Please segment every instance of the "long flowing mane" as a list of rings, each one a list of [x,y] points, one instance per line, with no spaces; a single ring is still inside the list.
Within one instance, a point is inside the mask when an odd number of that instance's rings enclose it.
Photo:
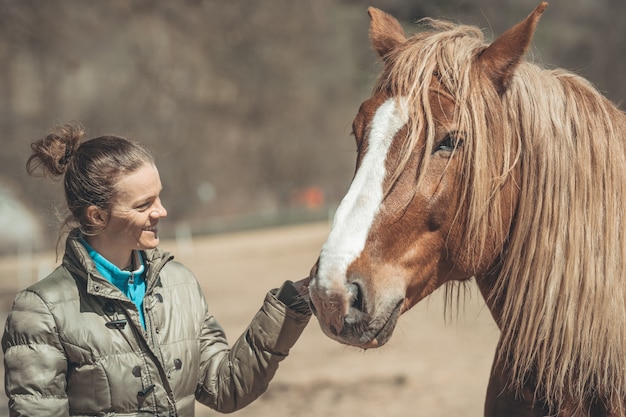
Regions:
[[[521,63],[505,95],[492,94],[476,65],[477,58],[487,45],[479,28],[428,19],[429,31],[416,34],[388,57],[375,87],[376,91],[389,90],[408,99],[411,121],[399,172],[411,152],[419,152],[423,158],[421,169],[427,164],[434,142],[433,116],[428,89],[435,83],[455,100],[457,111],[455,125],[464,135],[462,184],[459,190],[463,203],[456,220],[466,223],[465,246],[477,265],[492,232],[502,230],[505,244],[497,261],[487,275],[496,284],[491,297],[503,307],[499,324],[503,334],[498,350],[499,357],[510,369],[513,384],[521,387],[528,379],[538,382],[536,395],[555,408],[566,398],[577,400],[604,397],[615,410],[623,413],[626,394],[626,306],[624,276],[626,257],[625,217],[626,187],[626,117],[583,78],[562,70],[547,70],[528,62]],[[508,229],[499,224],[502,196],[501,185],[518,171],[519,198],[512,227]],[[425,144],[417,141],[424,128],[426,136]]]

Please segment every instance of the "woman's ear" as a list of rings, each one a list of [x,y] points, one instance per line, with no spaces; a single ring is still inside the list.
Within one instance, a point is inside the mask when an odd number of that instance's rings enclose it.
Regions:
[[[94,205],[90,205],[86,210],[86,218],[90,225],[94,226],[97,229],[102,229],[107,225],[109,217],[109,213],[105,210],[101,209]]]

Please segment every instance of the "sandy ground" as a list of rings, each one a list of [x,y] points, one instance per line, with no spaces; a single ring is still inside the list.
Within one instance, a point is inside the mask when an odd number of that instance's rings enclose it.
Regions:
[[[314,317],[289,356],[281,365],[267,392],[247,408],[232,414],[239,417],[326,416],[392,417],[417,416],[481,416],[488,375],[498,335],[498,331],[475,288],[453,318],[445,319],[441,293],[436,293],[402,316],[390,343],[378,349],[364,351],[338,344],[323,335]],[[185,242],[164,242],[162,247],[175,253],[177,258],[195,272],[203,287],[210,309],[224,327],[231,342],[239,336],[258,309],[266,291],[287,279],[295,280],[307,275],[328,232],[328,224],[312,224],[200,238]],[[1,318],[3,323],[15,291],[55,264],[53,255],[45,255],[20,260],[0,259],[3,289],[0,293]],[[219,414],[198,404],[196,416],[201,417],[215,416]],[[0,416],[8,415],[4,400],[0,406]]]

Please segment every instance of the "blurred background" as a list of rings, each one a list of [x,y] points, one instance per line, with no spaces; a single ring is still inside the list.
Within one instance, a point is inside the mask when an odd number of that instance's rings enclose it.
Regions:
[[[419,29],[413,24],[424,16],[443,17],[481,26],[489,40],[525,16],[538,4],[538,0],[221,0],[119,0],[97,1],[69,0],[0,0],[0,233],[0,254],[11,255],[19,252],[53,248],[60,218],[65,215],[61,184],[26,176],[24,167],[30,144],[59,122],[80,121],[90,137],[111,133],[139,139],[156,153],[164,187],[163,200],[170,214],[163,230],[168,236],[211,233],[236,229],[326,219],[347,188],[353,171],[355,148],[349,133],[358,106],[368,95],[377,71],[377,58],[369,45],[367,6],[374,5],[398,17],[409,33]],[[585,76],[619,105],[626,95],[626,2],[622,0],[556,0],[551,3],[538,28],[531,57],[549,67],[565,67]]]
[[[255,312],[265,291],[283,280],[303,277],[315,260],[328,229],[328,222],[349,184],[354,168],[355,146],[350,136],[352,120],[361,102],[368,97],[380,64],[369,44],[367,6],[376,6],[396,16],[409,34],[419,29],[415,24],[422,17],[442,17],[481,27],[489,41],[534,10],[540,0],[132,0],[0,0],[0,288],[0,320],[3,324],[16,292],[48,273],[57,261],[54,255],[60,221],[65,215],[62,184],[25,175],[30,143],[41,137],[55,124],[79,120],[91,137],[112,133],[140,140],[155,153],[164,187],[162,199],[170,214],[162,224],[163,245],[198,275],[213,312],[234,340]],[[498,331],[479,296],[470,297],[459,324],[450,328],[443,323],[441,300],[434,296],[404,315],[390,343],[379,350],[356,353],[326,338],[315,324],[310,324],[264,396],[237,416],[402,416],[419,414],[432,417],[480,415]],[[549,68],[563,67],[585,76],[620,107],[626,95],[626,0],[552,0],[540,23],[528,58]],[[0,400],[0,417],[9,415],[4,403]],[[198,410],[199,417],[216,415],[203,408]]]

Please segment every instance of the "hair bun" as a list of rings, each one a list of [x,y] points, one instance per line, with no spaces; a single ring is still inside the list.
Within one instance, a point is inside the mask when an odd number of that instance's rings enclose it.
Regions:
[[[27,162],[27,172],[32,175],[40,168],[42,176],[58,176],[63,175],[76,153],[85,134],[84,128],[79,123],[69,123],[58,126],[52,129],[49,134],[31,144],[32,153]]]
[[[65,151],[63,155],[59,158],[58,163],[59,167],[64,167],[70,163],[72,159],[75,154],[76,149],[72,146],[73,144],[69,142],[65,144]]]

